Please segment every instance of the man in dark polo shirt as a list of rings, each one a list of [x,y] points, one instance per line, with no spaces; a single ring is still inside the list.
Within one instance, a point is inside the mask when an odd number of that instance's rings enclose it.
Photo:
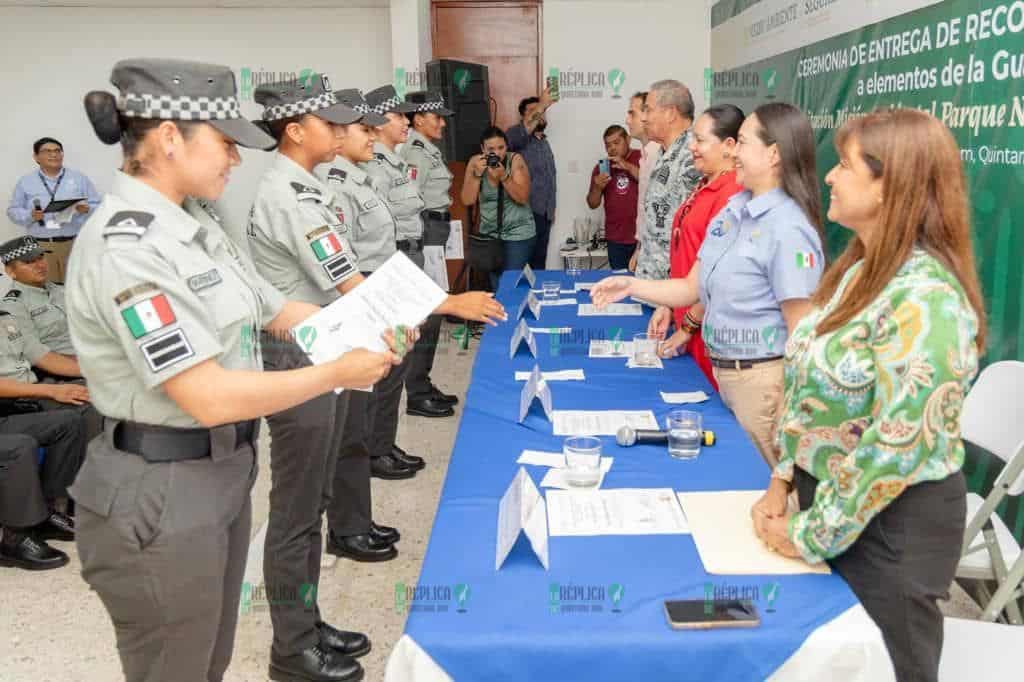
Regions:
[[[594,167],[586,202],[592,210],[604,203],[605,215],[605,234],[607,242],[609,265],[613,270],[626,269],[636,247],[635,235],[638,204],[638,180],[641,152],[637,149],[630,149],[629,134],[621,125],[612,125],[605,130],[603,137],[608,158],[601,161]]]
[[[545,131],[547,126],[546,112],[554,103],[549,89],[545,89],[539,97],[529,97],[522,100],[517,107],[522,121],[507,130],[509,151],[520,153],[525,161],[530,175],[530,203],[535,222],[537,239],[530,260],[531,267],[535,270],[545,270],[551,228],[555,218],[557,186],[555,159]]]

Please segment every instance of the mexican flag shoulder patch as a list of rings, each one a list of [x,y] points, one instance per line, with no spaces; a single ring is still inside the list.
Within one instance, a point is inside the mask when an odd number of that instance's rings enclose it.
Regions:
[[[342,251],[342,245],[337,235],[333,231],[329,231],[310,241],[310,246],[318,262],[322,262],[334,255]]]
[[[815,263],[814,253],[810,252],[796,252],[796,267],[802,269],[810,269],[814,267]]]
[[[135,340],[172,324],[177,320],[164,294],[160,293],[121,310],[121,315]]]

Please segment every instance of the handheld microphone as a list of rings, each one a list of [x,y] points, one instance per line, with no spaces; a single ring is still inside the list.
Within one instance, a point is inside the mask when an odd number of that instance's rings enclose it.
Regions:
[[[616,437],[616,441],[619,446],[626,447],[630,447],[637,444],[667,444],[668,438],[668,432],[660,430],[652,430],[634,429],[627,425],[623,425],[617,432]],[[716,440],[714,432],[709,430],[702,430],[702,444],[706,446],[713,446]]]
[[[39,198],[34,198],[33,203],[34,209],[37,211],[42,210],[41,204]],[[36,222],[41,226],[45,226],[45,221],[41,219]]]

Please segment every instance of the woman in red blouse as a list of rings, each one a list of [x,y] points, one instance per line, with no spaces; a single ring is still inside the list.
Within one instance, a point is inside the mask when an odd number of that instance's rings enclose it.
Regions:
[[[744,113],[732,104],[719,104],[706,109],[694,124],[694,134],[689,148],[693,156],[695,168],[703,173],[703,178],[674,215],[670,249],[670,277],[684,278],[694,264],[708,225],[733,195],[742,190],[735,177],[735,147],[739,129],[744,120]],[[653,334],[665,335],[674,317],[676,331],[660,345],[659,354],[665,358],[676,357],[688,350],[709,381],[718,389],[701,335],[703,305],[698,303],[690,307],[672,310],[661,305],[651,318],[648,331]]]

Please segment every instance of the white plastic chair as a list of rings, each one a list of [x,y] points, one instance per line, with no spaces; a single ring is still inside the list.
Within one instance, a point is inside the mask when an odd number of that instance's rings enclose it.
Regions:
[[[967,495],[967,525],[956,577],[995,582],[998,588],[991,596],[983,584],[981,590],[988,603],[983,605],[982,620],[993,622],[1005,611],[1009,622],[1018,625],[1022,624],[1020,608],[1017,602],[1024,594],[1024,552],[995,510],[1007,495],[1017,496],[1024,493],[1024,362],[1002,361],[990,365],[983,370],[964,401],[961,422],[962,438],[986,449],[1005,462],[1005,466],[986,499],[972,492]]]
[[[946,617],[944,621],[944,638],[938,676],[938,682],[1020,682],[1020,653],[1024,648],[1024,628],[1010,625]]]

